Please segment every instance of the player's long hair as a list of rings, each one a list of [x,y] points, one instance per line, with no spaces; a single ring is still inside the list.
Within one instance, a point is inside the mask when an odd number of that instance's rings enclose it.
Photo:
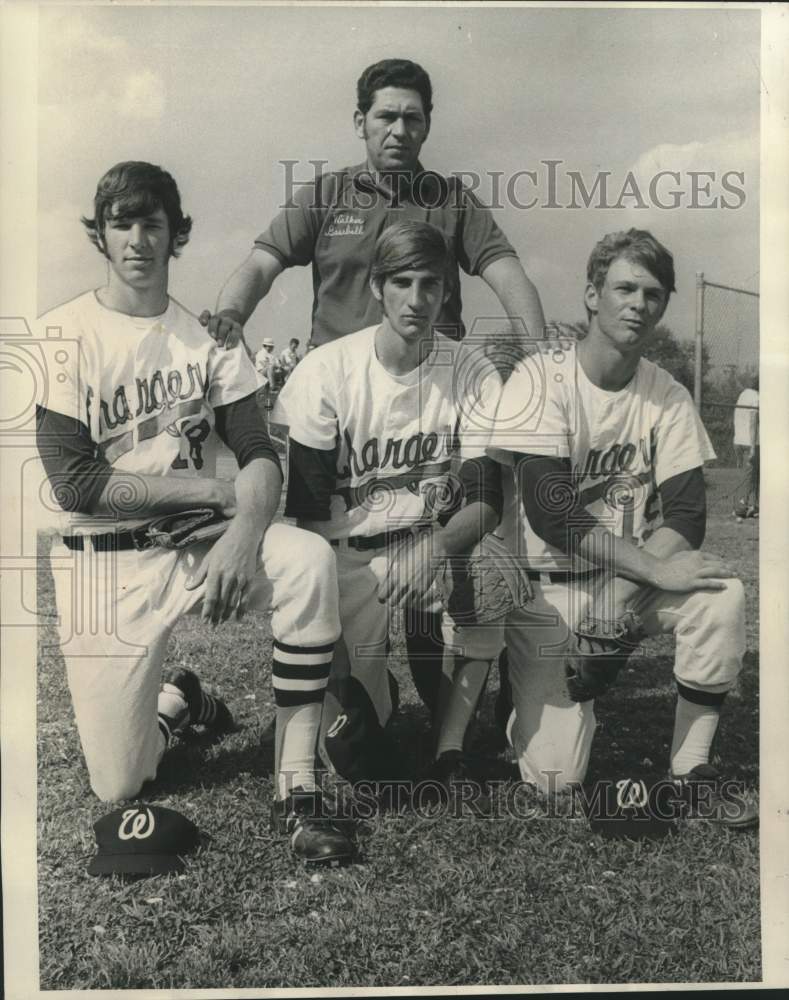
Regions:
[[[420,95],[427,124],[429,127],[432,110],[432,87],[429,75],[420,65],[409,60],[392,58],[382,60],[366,68],[357,82],[357,107],[365,115],[372,105],[377,90],[389,87],[394,87],[414,90]]]
[[[676,290],[673,254],[648,231],[632,228],[627,231],[614,232],[603,237],[595,246],[589,258],[587,266],[587,279],[599,292],[603,287],[607,273],[614,260],[621,258],[640,265],[645,268],[658,279],[668,296]]]
[[[371,281],[380,288],[386,278],[398,272],[409,270],[426,269],[440,274],[446,282],[449,260],[449,250],[445,236],[437,227],[425,222],[411,220],[389,226],[380,235],[375,245],[371,269]]]
[[[102,254],[106,256],[104,241],[105,226],[108,218],[118,219],[148,216],[161,208],[168,218],[170,234],[170,254],[176,257],[188,241],[192,226],[192,218],[183,213],[177,184],[170,174],[158,166],[142,161],[124,161],[110,168],[99,181],[94,199],[94,218],[81,218],[90,240]]]

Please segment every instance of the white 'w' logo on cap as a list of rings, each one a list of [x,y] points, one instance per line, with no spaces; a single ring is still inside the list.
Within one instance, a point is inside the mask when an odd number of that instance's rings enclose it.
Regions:
[[[118,836],[120,840],[139,839],[144,839],[151,836],[155,827],[155,821],[150,809],[146,809],[144,813],[137,809],[128,809],[122,813],[122,821],[118,829]],[[128,825],[131,820],[131,828],[128,830]]]
[[[625,809],[642,808],[646,806],[649,800],[649,796],[645,784],[643,780],[636,781],[629,779],[623,779],[616,782],[617,792],[617,806],[621,809]]]

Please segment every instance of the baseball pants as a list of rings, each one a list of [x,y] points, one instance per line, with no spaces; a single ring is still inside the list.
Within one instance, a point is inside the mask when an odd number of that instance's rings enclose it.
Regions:
[[[542,581],[535,583],[534,603],[508,618],[505,637],[508,651],[514,710],[509,720],[508,736],[515,751],[522,779],[545,789],[558,790],[585,780],[596,722],[593,701],[578,704],[570,699],[565,687],[564,658],[571,633],[591,607],[592,585],[587,582],[550,583],[548,574],[541,574]],[[683,593],[643,591],[636,600],[637,610],[649,635],[674,635],[676,642],[674,675],[687,688],[714,693],[726,692],[734,683],[741,668],[745,645],[744,590],[740,580],[730,579],[724,590]]]
[[[116,801],[135,796],[145,781],[154,778],[163,748],[157,718],[157,701],[168,638],[181,615],[200,612],[206,583],[191,591],[184,587],[214,542],[204,542],[176,552],[157,548],[142,551],[96,552],[86,538],[84,551],[72,551],[59,541],[53,547],[51,557],[59,620],[58,629],[76,721],[93,791],[103,801]],[[269,527],[262,542],[258,572],[249,589],[248,610],[272,610],[272,636],[283,645],[298,647],[323,646],[335,642],[340,633],[335,558],[328,544],[318,536],[291,526],[276,524]]]
[[[336,646],[329,689],[336,688],[338,680],[351,675],[361,683],[372,703],[380,725],[385,726],[393,711],[392,697],[387,668],[392,610],[377,599],[377,588],[387,571],[389,557],[385,548],[361,551],[349,547],[343,539],[336,548],[342,640]],[[442,621],[442,639],[449,652],[473,659],[494,659],[503,647],[503,626],[457,627],[445,614]],[[323,731],[329,730],[341,707],[328,698],[324,708]]]

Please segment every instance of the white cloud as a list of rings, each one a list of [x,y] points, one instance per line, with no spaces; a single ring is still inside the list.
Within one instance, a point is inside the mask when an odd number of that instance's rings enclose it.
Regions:
[[[117,108],[120,113],[134,119],[147,120],[157,119],[163,114],[165,103],[165,89],[163,79],[151,69],[127,75]]]
[[[692,182],[690,175],[694,172],[713,173],[718,180],[728,173],[745,174],[749,187],[758,184],[759,149],[759,137],[757,133],[729,133],[704,142],[696,141],[685,144],[659,144],[641,155],[631,169],[640,184],[648,184],[650,179],[662,171],[670,171],[681,175],[680,187],[689,186]]]
[[[43,14],[40,29],[41,48],[40,71],[40,103],[43,108],[53,106],[59,116],[78,121],[97,122],[108,115],[114,118],[120,116],[134,120],[151,121],[161,117],[165,104],[165,86],[162,78],[156,70],[145,65],[144,54],[123,37],[104,31],[88,18],[71,12],[67,18],[56,8]]]

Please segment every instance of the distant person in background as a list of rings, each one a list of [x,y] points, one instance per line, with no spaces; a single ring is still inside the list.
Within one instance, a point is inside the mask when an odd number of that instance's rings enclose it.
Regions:
[[[759,403],[758,376],[754,379],[751,387],[743,389],[737,400],[734,412],[734,446],[738,467],[744,467],[746,461],[752,458],[754,448],[758,447],[758,411]]]
[[[258,398],[259,404],[268,409],[273,405],[272,394],[280,387],[281,377],[281,370],[274,353],[274,341],[270,338],[265,338],[261,348],[253,358],[259,381]]]
[[[291,338],[289,342],[289,346],[282,352],[279,358],[279,365],[283,374],[283,379],[285,382],[301,359],[298,350],[300,342],[298,338]]]
[[[758,517],[759,507],[760,454],[759,443],[759,380],[757,375],[751,387],[743,390],[738,397],[734,412],[734,445],[738,467],[743,467],[747,462],[750,469],[747,496],[738,500],[733,513],[739,521],[746,517]]]

